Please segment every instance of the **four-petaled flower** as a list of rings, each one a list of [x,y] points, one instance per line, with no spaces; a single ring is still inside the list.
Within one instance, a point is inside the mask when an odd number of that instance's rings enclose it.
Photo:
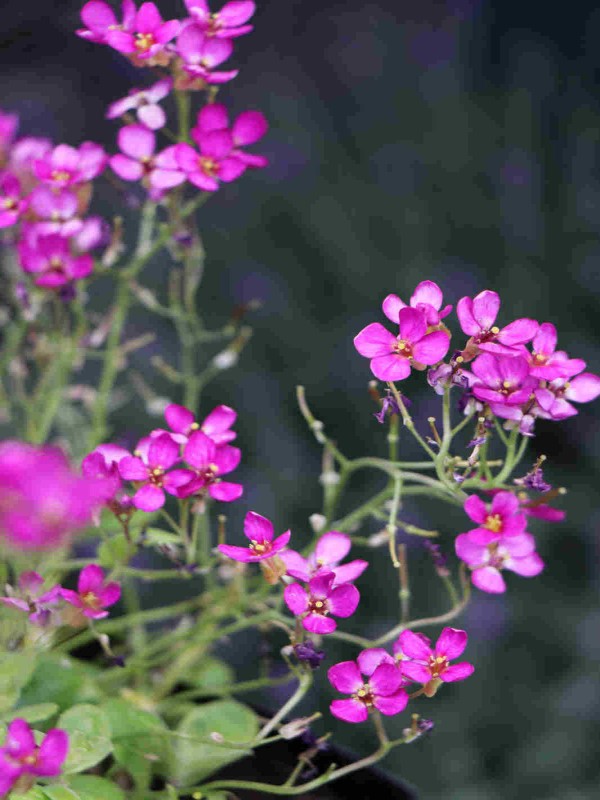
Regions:
[[[16,718],[8,725],[5,742],[0,749],[0,796],[4,797],[12,788],[23,792],[28,791],[34,783],[37,777],[54,777],[60,775],[63,764],[66,759],[69,747],[69,736],[64,730],[53,728],[46,733],[40,745],[36,745],[33,731],[24,719]]]
[[[136,451],[139,455],[123,457],[118,462],[119,472],[122,478],[140,485],[132,499],[133,505],[142,511],[152,512],[162,507],[165,502],[165,492],[176,495],[179,487],[193,479],[193,473],[188,470],[167,471],[180,460],[179,447],[167,433],[154,438],[146,438],[139,443]]]
[[[382,659],[380,651],[376,649],[374,659],[372,650],[365,650],[358,655],[357,662],[349,661],[339,663],[328,669],[328,678],[332,685],[340,692],[351,695],[351,698],[334,700],[330,706],[331,713],[339,719],[349,722],[356,723],[365,721],[373,708],[385,715],[394,715],[405,709],[409,698],[403,688],[405,681],[400,671],[394,664]],[[363,674],[369,679],[364,681]]]
[[[176,404],[169,404],[165,409],[165,418],[173,433],[170,434],[174,440],[181,444],[186,444],[191,434],[195,431],[199,430],[219,445],[227,443],[235,439],[237,435],[231,428],[237,417],[237,413],[231,408],[225,405],[220,405],[214,408],[201,423],[196,422],[194,414],[186,407]]]
[[[360,354],[371,359],[370,364],[371,370],[377,378],[387,381],[403,380],[409,376],[412,366],[433,365],[443,359],[449,349],[450,338],[447,332],[438,330],[428,333],[428,324],[425,314],[417,309],[406,307],[399,310],[399,335],[395,336],[379,323],[372,323],[364,328],[354,339],[355,347]]]
[[[410,299],[408,306],[395,294],[388,295],[383,301],[382,310],[389,320],[399,324],[399,313],[402,308],[410,307],[418,309],[425,314],[428,325],[434,326],[440,324],[441,320],[451,312],[453,305],[446,305],[442,310],[443,295],[441,290],[437,284],[429,280],[425,280],[418,284]]]
[[[112,156],[110,160],[110,165],[114,172],[124,180],[131,181],[141,180],[149,190],[151,197],[157,199],[167,190],[179,185],[185,181],[185,176],[179,168],[175,155],[176,146],[171,146],[155,155],[156,137],[154,132],[142,125],[130,125],[120,129],[118,136],[119,147],[122,152]]]
[[[307,559],[294,550],[285,550],[280,556],[286,566],[288,574],[297,579],[306,582],[317,574],[325,572],[333,572],[335,576],[334,585],[355,581],[369,565],[367,561],[358,559],[343,565],[339,566],[339,562],[347,556],[351,547],[351,540],[349,536],[337,531],[329,531],[318,540],[315,550]]]
[[[220,38],[235,38],[252,31],[253,25],[244,24],[254,15],[256,6],[253,0],[233,0],[226,2],[219,12],[211,13],[206,0],[185,0],[185,4],[190,15],[207,36],[212,36]]]
[[[158,105],[159,101],[165,98],[171,91],[173,84],[172,79],[168,78],[159,81],[146,89],[141,90],[137,89],[132,90],[127,96],[112,103],[107,110],[106,117],[112,119],[123,116],[129,111],[136,110],[139,123],[152,130],[161,129],[166,123],[166,115],[163,109]]]
[[[330,614],[343,618],[351,616],[355,611],[358,605],[360,597],[359,592],[353,584],[345,583],[334,587],[335,575],[332,571],[317,575],[308,582],[308,591],[298,584],[294,583],[287,586],[284,591],[284,599],[291,612],[295,615],[301,617],[303,627],[312,633],[321,634],[331,633],[337,626],[336,621],[331,618]]]
[[[506,569],[524,577],[534,577],[544,569],[544,563],[535,550],[535,540],[531,534],[525,533],[515,536],[503,537],[486,545],[476,543],[468,532],[458,536],[455,542],[456,553],[472,570],[471,578],[474,585],[487,593],[503,593],[507,588],[500,571]]]
[[[246,563],[262,561],[279,554],[286,546],[289,541],[291,534],[290,529],[274,539],[274,527],[270,520],[253,511],[246,513],[244,521],[244,534],[250,541],[250,546],[244,547],[222,544],[218,546],[219,551],[230,558]]]
[[[57,604],[61,597],[61,587],[57,585],[46,591],[40,592],[45,581],[37,572],[30,571],[20,574],[17,591],[7,585],[7,595],[0,598],[1,603],[27,613],[29,621],[33,624],[43,626],[48,623],[51,613],[51,608]]]
[[[213,499],[225,502],[230,502],[238,499],[243,494],[243,488],[240,484],[223,481],[221,476],[234,470],[239,464],[241,457],[241,451],[237,448],[226,444],[218,445],[208,436],[200,430],[196,430],[190,435],[184,448],[183,455],[185,461],[191,468],[191,479],[181,486],[176,494],[180,497],[188,497],[202,490],[206,490]]]
[[[177,40],[177,52],[181,59],[181,66],[192,80],[199,80],[205,84],[222,84],[231,80],[237,76],[239,70],[215,71],[215,68],[228,59],[233,51],[233,45],[230,39],[207,36],[201,26],[196,24],[184,26]],[[175,88],[180,88],[180,80]],[[181,87],[185,86],[185,81]]]
[[[452,682],[465,679],[473,673],[475,667],[467,662],[450,665],[450,661],[460,656],[466,648],[468,638],[465,631],[447,627],[442,630],[434,648],[431,647],[430,640],[422,634],[417,634],[409,630],[403,631],[398,640],[398,645],[404,657],[401,663],[402,672],[411,679],[424,685],[424,694],[430,697],[434,695],[441,682]]]
[[[472,542],[479,544],[486,545],[505,536],[514,536],[522,534],[525,530],[527,522],[526,515],[523,511],[516,496],[508,491],[500,491],[495,494],[489,507],[476,495],[469,496],[464,504],[464,511],[479,526],[467,532]]]
[[[77,591],[60,588],[60,594],[65,601],[79,610],[88,619],[101,619],[107,617],[110,612],[106,609],[119,601],[121,594],[121,586],[115,582],[105,583],[104,572],[100,566],[93,564],[83,568],[78,578]]]
[[[500,329],[495,323],[500,306],[500,299],[496,291],[484,290],[474,298],[464,297],[459,300],[456,311],[463,332],[471,337],[463,354],[466,359],[470,359],[480,351],[486,351],[500,354],[513,355],[517,354],[516,346],[532,341],[539,327],[537,321],[527,318],[521,318]]]

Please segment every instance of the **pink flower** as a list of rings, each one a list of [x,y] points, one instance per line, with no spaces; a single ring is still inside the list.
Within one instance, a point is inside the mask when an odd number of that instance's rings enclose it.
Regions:
[[[241,148],[260,140],[268,132],[268,124],[264,115],[260,112],[252,110],[240,113],[234,122],[230,131],[228,113],[225,106],[217,103],[204,106],[197,115],[196,125],[191,131],[192,138],[200,145],[206,136],[217,131],[228,131],[231,135],[231,141],[232,145],[231,156],[241,161],[248,167],[261,168],[267,166],[268,160],[263,156],[247,152]]]
[[[121,586],[115,582],[105,583],[104,572],[100,566],[93,564],[84,568],[81,572],[78,579],[77,591],[61,589],[61,596],[68,603],[81,611],[84,616],[90,619],[101,619],[107,617],[109,613],[106,609],[118,602],[121,595]]]
[[[135,13],[135,6],[128,5],[124,12],[124,23],[120,26],[115,26],[114,22],[105,27],[109,19],[106,11],[102,9],[103,16],[101,21],[99,12],[96,27],[100,35],[104,37],[102,41],[123,54],[131,55],[144,66],[151,66],[155,64],[163,64],[159,57],[165,56],[165,45],[178,35],[181,23],[177,20],[172,20],[164,22],[155,4],[150,2],[144,2]],[[98,13],[105,3],[98,3]]]
[[[336,717],[347,722],[356,723],[366,721],[371,710],[376,709],[385,715],[394,715],[403,711],[410,699],[403,688],[404,680],[398,668],[392,663],[381,659],[379,649],[361,651],[356,662],[352,661],[341,662],[328,669],[328,679],[335,689],[345,694],[351,694],[350,698],[333,701],[330,706],[331,713]],[[368,676],[368,681],[363,680],[362,675]]]
[[[441,682],[453,682],[466,679],[474,672],[474,666],[467,662],[450,665],[450,661],[462,655],[467,645],[468,638],[465,631],[447,627],[443,631],[432,649],[429,639],[422,634],[416,634],[409,630],[403,631],[398,640],[398,644],[403,655],[408,657],[401,662],[403,673],[416,682],[424,684],[424,693],[428,696],[433,696]]]
[[[45,580],[37,572],[31,571],[20,574],[17,591],[7,586],[7,595],[0,598],[1,603],[27,613],[30,623],[40,626],[45,626],[49,620],[52,606],[56,605],[60,599],[61,587],[57,585],[45,592],[40,592]]]
[[[175,470],[168,472],[180,459],[178,446],[167,433],[154,438],[147,438],[139,443],[135,456],[126,456],[119,460],[118,467],[121,477],[134,482],[138,487],[131,501],[136,508],[148,512],[156,511],[165,504],[165,492],[176,496],[180,487],[191,480],[194,474],[187,470]]]
[[[345,534],[337,531],[329,531],[318,540],[315,550],[307,559],[294,550],[285,550],[280,556],[287,568],[287,574],[299,580],[307,582],[316,575],[325,572],[333,572],[335,576],[334,585],[351,582],[360,576],[369,564],[365,560],[355,560],[339,567],[339,563],[347,556],[351,547],[351,538]]]
[[[514,406],[520,406],[530,401],[533,390],[538,386],[538,380],[529,376],[529,368],[525,359],[519,356],[498,355],[489,353],[483,353],[473,362],[472,371],[479,380],[472,385],[471,389],[476,398],[487,403]]]
[[[111,502],[122,489],[122,480],[119,470],[119,462],[131,454],[124,448],[111,444],[102,444],[84,458],[82,462],[82,472],[84,476],[103,479],[106,490],[105,502]],[[120,496],[120,503],[125,499]]]
[[[251,0],[234,0],[226,3],[218,13],[211,13],[206,0],[184,0],[189,13],[194,20],[206,35],[221,38],[235,38],[250,32],[254,28],[250,25],[245,24],[254,14],[257,5]]]
[[[532,341],[533,352],[529,353],[525,347],[521,347],[519,351],[522,356],[528,360],[530,375],[540,379],[551,380],[558,378],[568,378],[582,371],[586,365],[582,359],[570,359],[565,351],[556,351],[557,335],[555,326],[550,323],[542,323]]]
[[[464,511],[479,526],[468,532],[471,540],[475,543],[485,545],[506,536],[516,536],[522,534],[525,530],[527,522],[526,515],[522,511],[519,501],[515,495],[508,491],[500,491],[495,494],[489,507],[476,495],[469,496],[464,504]]]
[[[23,196],[20,181],[11,172],[2,172],[0,175],[0,229],[14,225],[28,207],[28,202]]]
[[[31,209],[40,219],[49,221],[49,225],[42,223],[35,227],[43,233],[60,233],[68,237],[82,225],[81,220],[76,219],[79,203],[77,195],[70,190],[56,190],[45,184],[40,184],[33,191],[30,196]]]
[[[121,35],[131,31],[135,22],[136,8],[132,0],[122,0],[122,23],[118,23],[115,14],[108,4],[99,0],[92,0],[83,6],[81,13],[81,20],[88,28],[76,30],[76,34],[82,38],[98,43],[109,44],[113,41],[121,41]]]
[[[206,491],[213,499],[225,502],[230,502],[238,499],[243,493],[243,487],[239,484],[222,481],[221,476],[234,470],[239,464],[241,457],[241,451],[237,448],[227,445],[218,445],[208,436],[198,429],[191,434],[184,448],[183,455],[185,462],[193,468],[189,472],[191,479],[180,487],[177,493],[179,497],[188,497],[200,491]]]
[[[237,412],[225,405],[219,405],[212,410],[202,423],[196,422],[194,415],[191,411],[183,406],[175,404],[169,404],[165,410],[165,419],[173,432],[171,436],[177,442],[185,445],[190,435],[196,430],[200,430],[218,445],[227,443],[235,439],[237,434],[230,429],[237,417]]]
[[[355,346],[360,354],[371,359],[370,368],[374,375],[381,380],[392,381],[405,379],[410,374],[411,366],[432,365],[443,359],[449,349],[450,337],[445,331],[435,331],[428,334],[426,317],[422,311],[407,307],[399,310],[399,320],[400,332],[397,337],[393,335],[379,323],[373,323],[364,328],[354,339]]]
[[[230,39],[211,37],[207,36],[200,25],[191,24],[182,29],[177,41],[177,52],[181,59],[183,69],[194,79],[201,79],[206,85],[222,84],[231,80],[237,76],[239,70],[219,71],[213,70],[229,58],[233,50],[233,46]]]
[[[144,186],[150,191],[150,195],[158,199],[167,190],[179,185],[185,181],[185,176],[179,168],[175,155],[176,146],[168,147],[160,153],[155,156],[156,140],[155,133],[142,125],[123,126],[118,135],[118,143],[122,153],[110,157],[110,166],[118,176],[127,181],[134,181],[141,180]]]
[[[522,318],[515,321],[501,329],[494,324],[500,307],[500,299],[497,293],[489,290],[485,290],[472,299],[468,297],[461,298],[457,305],[457,313],[462,330],[471,337],[465,350],[465,358],[471,358],[481,350],[508,355],[515,354],[514,347],[531,341],[538,329],[538,323],[532,319]]]
[[[90,255],[73,255],[71,251],[70,240],[59,234],[43,234],[37,235],[31,230],[32,235],[26,236],[21,240],[18,247],[21,266],[25,272],[35,275],[35,284],[47,288],[57,288],[76,280],[80,280],[86,277],[92,272],[94,263]]]
[[[134,89],[125,97],[112,103],[107,110],[106,118],[112,119],[122,116],[131,110],[136,110],[139,123],[152,130],[161,129],[166,123],[166,116],[164,110],[158,105],[159,101],[165,98],[170,92],[173,86],[173,79],[168,78],[162,80],[143,90]]]
[[[4,744],[0,751],[0,795],[3,796],[14,788],[26,791],[32,786],[36,777],[54,777],[60,775],[62,766],[66,759],[69,747],[68,733],[60,729],[51,729],[45,735],[40,745],[36,745],[33,731],[24,719],[18,718],[9,723]]]
[[[447,305],[441,310],[443,299],[442,291],[436,283],[428,280],[419,283],[410,299],[409,306],[422,311],[425,315],[428,325],[433,326],[440,324],[441,320],[451,312],[453,305]],[[396,294],[390,294],[384,300],[382,306],[383,311],[389,320],[397,324],[399,323],[399,313],[402,308],[409,307]]]
[[[507,569],[525,577],[532,577],[540,573],[544,567],[544,563],[535,551],[535,542],[533,536],[527,533],[516,536],[505,537],[485,545],[474,542],[469,533],[458,535],[455,544],[457,556],[466,563],[472,571],[472,581],[475,586],[488,593],[503,593],[506,589],[506,584],[501,574],[502,570]]]
[[[16,142],[10,153],[9,166],[10,171],[18,177],[25,193],[38,184],[38,180],[34,173],[34,165],[38,159],[43,159],[51,153],[52,149],[52,144],[50,140],[36,137],[24,137]]]
[[[0,534],[11,546],[22,550],[55,548],[66,542],[74,532],[90,524],[94,511],[103,501],[106,489],[102,481],[77,475],[70,467],[64,455],[57,447],[38,447],[11,440],[0,443]]]
[[[292,533],[288,530],[273,540],[274,530],[271,521],[255,512],[247,512],[244,522],[244,534],[250,541],[250,546],[242,547],[223,544],[218,546],[219,551],[228,557],[246,563],[262,561],[280,553],[286,547]]]
[[[582,373],[569,380],[558,378],[549,382],[545,388],[541,387],[535,391],[535,396],[539,405],[546,414],[554,420],[561,420],[577,414],[577,410],[570,401],[579,403],[592,401],[600,395],[600,376],[590,373]]]
[[[302,617],[302,624],[305,629],[315,634],[327,634],[336,629],[337,623],[329,615],[345,618],[350,616],[355,612],[361,595],[353,584],[345,583],[334,587],[335,575],[332,571],[319,574],[310,580],[308,586],[308,591],[295,582],[285,587],[284,594],[284,599],[289,609],[294,615]]]
[[[11,148],[19,123],[19,118],[17,114],[4,113],[0,110],[0,164],[3,164]]]
[[[45,155],[35,160],[33,164],[35,176],[41,181],[57,189],[62,189],[67,187],[89,182],[98,176],[105,168],[108,158],[102,147],[94,142],[84,142],[77,149],[65,144],[59,145]]]

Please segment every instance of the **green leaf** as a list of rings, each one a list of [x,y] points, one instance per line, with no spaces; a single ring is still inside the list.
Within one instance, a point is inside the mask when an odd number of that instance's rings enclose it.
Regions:
[[[69,751],[63,770],[64,774],[81,772],[97,764],[112,752],[111,732],[108,718],[104,711],[96,706],[88,704],[81,704],[72,707],[61,715],[56,726],[65,730],[69,735]]]
[[[97,776],[81,775],[76,775],[68,778],[69,785],[77,794],[80,800],[125,800],[125,795],[121,788],[108,780]]]
[[[154,547],[164,545],[181,545],[181,537],[175,533],[167,532],[157,528],[148,528],[145,533],[144,545],[150,547]]]
[[[243,745],[254,739],[259,729],[258,719],[254,712],[246,706],[233,700],[219,700],[198,706],[183,718],[176,732],[171,765],[171,778],[177,785],[184,786],[198,782],[230,763],[235,762],[249,753]],[[210,738],[215,732],[224,738],[223,744],[211,743]]]
[[[185,681],[194,686],[207,691],[217,690],[227,686],[230,686],[234,678],[234,671],[226,663],[215,658],[208,658],[202,654],[201,659],[197,666],[194,665],[186,670],[181,677]]]
[[[85,800],[82,796],[73,790],[65,786],[59,785],[43,786],[43,797],[49,800]]]
[[[168,732],[160,718],[149,712],[141,709],[122,699],[113,699],[104,704],[103,708],[109,721],[114,759],[129,772],[138,786],[148,787],[154,765],[168,754],[169,744],[167,736]]]
[[[97,554],[100,565],[107,569],[112,569],[116,566],[127,563],[135,551],[135,549],[127,540],[122,532],[102,542],[98,548]]]
[[[20,702],[23,706],[43,704],[50,701],[57,704],[60,710],[64,710],[77,703],[93,701],[99,699],[99,692],[94,679],[98,669],[92,666],[64,656],[46,654],[40,658],[31,679],[21,694]]]
[[[28,652],[5,652],[0,654],[0,712],[10,711],[18,701],[22,689],[29,680],[36,666],[36,659],[35,654]]]
[[[58,713],[59,709],[58,705],[54,703],[41,703],[39,704],[19,707],[15,710],[3,716],[3,720],[9,722],[16,718],[20,718],[25,720],[29,723],[44,721]]]
[[[31,789],[23,794],[17,795],[18,800],[47,800],[47,795],[42,791],[41,787],[32,787]]]

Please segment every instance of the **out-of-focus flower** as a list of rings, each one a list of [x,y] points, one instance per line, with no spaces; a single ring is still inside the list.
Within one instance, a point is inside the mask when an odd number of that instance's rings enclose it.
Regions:
[[[72,253],[70,240],[66,237],[59,234],[36,234],[35,229],[29,229],[30,235],[25,235],[18,246],[20,263],[24,271],[35,276],[35,284],[47,288],[53,289],[87,277],[93,270],[93,258],[88,254],[76,255]]]
[[[179,167],[175,155],[176,146],[172,146],[155,155],[156,143],[155,133],[142,125],[123,126],[118,135],[118,143],[121,153],[114,155],[110,158],[110,166],[118,176],[127,181],[142,181],[143,185],[149,190],[151,197],[157,199],[166,191],[184,182],[186,177]]]
[[[581,403],[589,402],[600,396],[600,376],[590,373],[582,373],[569,380],[558,378],[549,382],[546,386],[536,389],[535,397],[542,410],[551,418],[555,420],[561,420],[576,415],[578,412],[571,402]]]
[[[200,25],[192,24],[184,27],[177,40],[177,52],[181,60],[181,67],[193,81],[200,81],[205,85],[218,85],[228,82],[237,76],[239,70],[216,71],[216,68],[230,57],[233,51],[233,45],[230,39],[207,36]],[[178,88],[185,88],[180,86],[178,81]]]
[[[86,618],[93,619],[101,619],[107,617],[109,613],[107,608],[117,603],[121,595],[121,586],[116,582],[106,583],[103,570],[100,566],[93,564],[84,568],[81,572],[78,579],[77,591],[61,589],[61,596],[68,603],[81,611]]]
[[[333,572],[335,576],[334,585],[351,582],[357,579],[368,566],[368,561],[358,559],[343,565],[339,566],[340,562],[347,556],[351,548],[351,540],[349,536],[337,531],[329,531],[319,538],[314,551],[307,559],[294,550],[285,550],[280,556],[287,568],[287,574],[299,580],[307,582],[315,575],[326,572]]]
[[[256,9],[255,3],[251,0],[233,0],[225,3],[219,12],[211,13],[206,0],[184,0],[189,14],[206,35],[221,38],[235,38],[252,31],[253,26],[245,23],[253,16]]]
[[[447,627],[442,630],[434,648],[432,648],[429,639],[421,633],[417,634],[409,630],[403,631],[398,640],[398,644],[404,657],[401,663],[403,673],[416,682],[424,684],[424,693],[430,697],[434,695],[441,682],[453,682],[463,680],[470,676],[474,671],[474,666],[467,662],[450,665],[450,661],[462,655],[467,645],[468,638],[465,631]]]
[[[158,103],[170,94],[173,84],[172,79],[168,78],[162,80],[143,90],[134,89],[125,97],[116,101],[109,106],[106,115],[107,119],[114,119],[122,116],[129,111],[136,110],[139,123],[152,130],[162,129],[166,123],[166,114]]]
[[[76,34],[82,38],[98,43],[105,44],[121,40],[121,34],[130,32],[135,22],[136,8],[133,0],[123,0],[121,5],[123,22],[119,23],[111,7],[101,0],[91,0],[82,7],[81,16],[82,22],[88,27],[76,31]]]
[[[7,586],[7,595],[0,598],[1,603],[27,613],[30,622],[36,625],[43,626],[48,623],[52,607],[58,603],[61,597],[61,587],[57,585],[46,591],[40,592],[45,581],[37,572],[29,571],[21,574],[18,581],[17,589]]]
[[[385,715],[394,715],[404,710],[409,698],[403,687],[405,682],[399,669],[392,663],[371,658],[370,650],[360,652],[357,662],[349,661],[338,663],[329,669],[328,678],[333,687],[344,694],[350,694],[351,698],[334,700],[330,706],[331,713],[339,719],[349,722],[356,723],[365,721],[373,708]],[[363,675],[367,676],[368,680],[364,681]]]
[[[66,542],[73,533],[89,524],[95,510],[103,501],[106,491],[103,481],[78,475],[73,471],[64,455],[59,449],[51,447],[37,447],[17,441],[0,442],[0,537],[16,549],[48,549],[57,547]]]
[[[301,617],[303,627],[312,633],[319,634],[327,634],[336,629],[337,623],[329,615],[345,618],[351,616],[356,610],[360,597],[358,590],[352,584],[346,583],[334,587],[335,575],[332,571],[319,574],[310,580],[308,586],[308,591],[298,584],[294,583],[287,586],[284,591],[284,599],[290,611],[295,615]]]
[[[472,583],[480,589],[489,593],[502,593],[507,589],[501,571],[505,569],[512,571],[524,577],[532,577],[537,575],[544,569],[544,563],[535,550],[535,540],[528,532],[515,536],[504,537],[486,545],[474,542],[469,533],[458,535],[455,543],[456,553],[472,570]]]
[[[425,315],[428,325],[433,326],[440,324],[441,320],[451,312],[453,305],[446,305],[442,310],[443,295],[438,285],[431,281],[427,280],[419,283],[410,299],[408,306],[395,294],[388,295],[384,300],[382,306],[383,312],[392,322],[399,323],[399,313],[402,308],[411,307],[422,311]]]
[[[176,404],[169,404],[165,409],[165,418],[173,433],[170,434],[177,443],[185,445],[193,432],[199,430],[219,445],[227,443],[235,439],[237,435],[231,428],[237,417],[237,412],[225,405],[220,405],[214,408],[201,423],[196,422],[193,412],[183,406]],[[158,432],[154,432],[150,435],[154,436]]]
[[[444,358],[449,348],[450,338],[447,332],[439,330],[427,333],[428,326],[425,314],[420,310],[407,307],[399,310],[399,319],[400,333],[396,337],[379,323],[372,323],[364,328],[354,339],[355,346],[360,354],[371,359],[370,364],[371,370],[377,378],[387,381],[403,380],[409,376],[412,366],[418,367],[435,364]]]
[[[91,181],[101,173],[107,164],[108,156],[99,144],[87,141],[82,143],[77,149],[62,143],[33,162],[34,173],[39,180],[57,189],[61,189]]]
[[[18,718],[9,723],[4,744],[0,749],[0,796],[4,796],[14,788],[24,792],[32,787],[37,777],[54,777],[60,775],[69,747],[69,737],[65,731],[60,729],[52,729],[47,732],[39,746],[35,742],[34,734],[28,723],[24,719]]]
[[[0,229],[14,225],[28,207],[28,201],[24,198],[20,182],[16,176],[9,172],[2,172],[0,175]]]
[[[228,557],[245,563],[256,562],[278,555],[286,546],[289,541],[291,534],[289,530],[274,539],[274,527],[270,520],[255,512],[247,512],[244,522],[244,534],[250,541],[250,546],[242,547],[223,544],[218,546],[219,551]]]

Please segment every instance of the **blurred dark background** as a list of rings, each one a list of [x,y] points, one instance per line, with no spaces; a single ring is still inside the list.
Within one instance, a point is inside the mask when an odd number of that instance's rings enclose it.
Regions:
[[[200,227],[207,252],[206,275],[198,299],[208,325],[221,325],[236,303],[260,297],[263,306],[249,318],[255,332],[238,365],[211,384],[203,398],[203,412],[222,401],[240,410],[238,441],[245,454],[240,476],[247,488],[243,501],[228,510],[231,540],[236,540],[243,515],[251,508],[273,519],[279,532],[291,525],[296,543],[309,541],[308,516],[320,510],[319,451],[296,409],[294,386],[303,383],[315,413],[348,456],[385,454],[385,433],[371,415],[376,409],[367,393],[368,365],[353,349],[352,338],[369,321],[382,320],[379,303],[392,290],[407,299],[420,279],[437,280],[450,303],[490,287],[502,294],[502,325],[521,315],[556,322],[562,347],[600,370],[600,181],[598,151],[600,108],[598,93],[600,11],[592,0],[568,5],[481,0],[373,0],[364,4],[271,1],[259,3],[254,34],[237,40],[234,61],[242,72],[220,95],[234,112],[260,107],[268,116],[272,131],[256,150],[268,154],[273,166],[221,190],[200,215]],[[547,478],[570,489],[562,504],[569,514],[565,524],[533,524],[548,569],[532,581],[509,575],[509,592],[501,598],[477,593],[458,625],[470,633],[468,655],[477,671],[467,683],[450,686],[414,709],[437,722],[433,735],[390,755],[384,766],[417,786],[430,800],[582,800],[598,796],[600,696],[600,612],[598,608],[598,407],[582,406],[579,416],[559,424],[540,424],[531,450],[548,455]],[[118,53],[75,37],[80,1],[24,0],[4,4],[2,12],[0,95],[2,107],[21,114],[21,134],[47,135],[72,144],[94,138],[113,151],[117,125],[103,119],[107,104],[146,79]],[[398,616],[388,556],[377,550],[361,584],[362,611],[345,627],[370,637],[392,625]],[[444,611],[447,601],[420,543],[408,539],[415,616]],[[455,534],[465,529],[465,516],[430,502],[405,505],[404,519],[442,532],[448,552]],[[141,401],[131,395],[115,419],[115,434],[139,436],[159,420],[140,422]],[[373,745],[367,726],[336,725],[326,713],[321,731],[332,728],[338,741],[362,751]],[[142,370],[151,350],[174,360],[176,343],[169,325],[157,322],[158,344],[139,354],[134,365]],[[417,381],[405,384],[417,418],[436,413],[437,398]],[[106,216],[122,212],[122,198],[108,186],[99,190],[96,209]],[[360,474],[343,510],[350,510],[368,490],[380,488],[382,479]],[[162,257],[147,271],[147,285],[163,286],[168,261]],[[355,648],[326,641],[328,662],[355,657]],[[181,4],[166,0],[158,3],[165,17],[182,16]],[[157,394],[180,400],[162,380],[152,377]],[[249,661],[234,642],[223,651],[233,660]],[[396,736],[407,723],[407,714],[389,726]],[[131,323],[133,332],[145,329],[142,315]],[[329,687],[321,686],[322,706],[332,696]],[[402,455],[416,455],[408,443]]]

